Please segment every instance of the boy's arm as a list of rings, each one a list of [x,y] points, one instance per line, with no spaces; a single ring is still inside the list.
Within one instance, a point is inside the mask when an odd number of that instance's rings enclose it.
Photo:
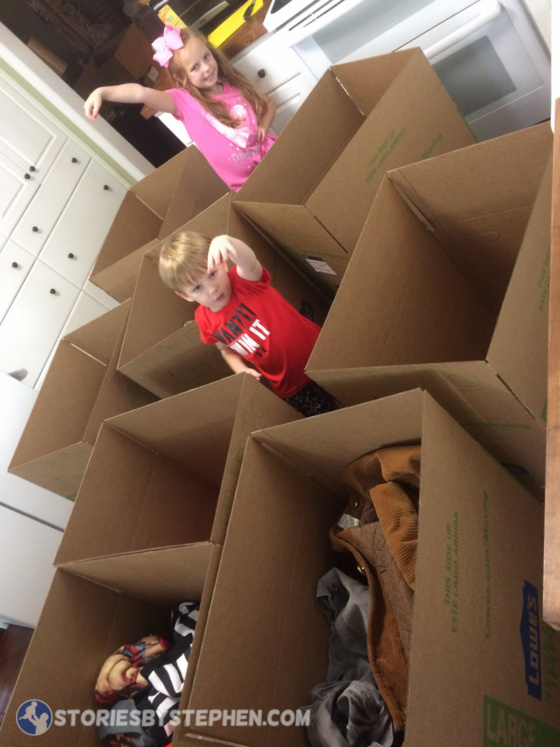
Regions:
[[[245,372],[251,375],[259,381],[261,377],[261,373],[255,369],[247,365],[239,354],[232,350],[222,343],[216,343],[216,346],[221,353],[224,359],[233,372],[236,373]]]
[[[254,281],[259,281],[262,276],[262,266],[258,260],[253,250],[241,240],[225,235],[215,237],[211,242],[208,254],[208,271],[213,271],[221,262],[225,262],[229,259],[237,266],[239,276],[245,280]]]
[[[129,83],[120,85],[99,87],[92,92],[84,104],[84,112],[88,118],[95,119],[103,101],[108,101],[122,103],[141,103],[159,111],[177,114],[176,106],[171,95],[165,91],[160,91],[134,83]]]

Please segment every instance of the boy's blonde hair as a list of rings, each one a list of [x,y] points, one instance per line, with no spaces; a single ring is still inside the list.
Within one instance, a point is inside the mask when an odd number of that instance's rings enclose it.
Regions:
[[[184,231],[169,238],[161,248],[158,267],[160,276],[165,285],[175,291],[183,292],[188,285],[196,283],[207,271],[208,254],[211,239],[198,233],[190,231]]]
[[[252,105],[258,120],[266,110],[267,106],[265,100],[248,79],[234,68],[231,62],[219,48],[214,47],[204,35],[196,29],[182,28],[180,31],[184,46],[191,38],[198,38],[205,44],[217,62],[218,70],[218,79],[223,82],[227,82],[239,90],[240,94]],[[203,89],[196,88],[190,81],[187,73],[179,62],[179,54],[181,50],[176,50],[169,62],[169,70],[180,83],[207,111],[224,124],[234,128],[239,126],[241,122],[233,116],[223,102],[215,99]]]

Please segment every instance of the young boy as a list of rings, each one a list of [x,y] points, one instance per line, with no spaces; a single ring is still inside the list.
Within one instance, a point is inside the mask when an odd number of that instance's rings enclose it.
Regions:
[[[303,415],[309,416],[337,409],[337,404],[333,397],[305,375],[304,370],[321,328],[297,312],[270,284],[270,274],[260,263],[252,249],[242,241],[224,234],[211,240],[194,232],[183,232],[170,239],[160,251],[159,272],[163,282],[185,300],[199,303],[194,315],[204,343],[215,344],[234,373],[245,372],[259,380],[264,375],[276,393]],[[228,271],[227,265],[229,259],[235,265]]]

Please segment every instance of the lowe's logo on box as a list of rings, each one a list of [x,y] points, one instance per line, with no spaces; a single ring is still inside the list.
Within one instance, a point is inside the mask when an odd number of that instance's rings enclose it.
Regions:
[[[537,699],[542,700],[541,663],[540,622],[538,591],[533,585],[525,581],[523,589],[523,608],[520,626],[520,630],[525,662],[525,677],[528,694]]]

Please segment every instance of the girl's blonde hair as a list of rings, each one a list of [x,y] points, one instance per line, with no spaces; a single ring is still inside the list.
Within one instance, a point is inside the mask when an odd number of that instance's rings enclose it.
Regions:
[[[263,115],[267,107],[265,99],[255,88],[247,78],[236,70],[224,53],[210,43],[207,38],[196,29],[182,28],[180,32],[184,47],[191,38],[198,38],[205,44],[216,60],[218,68],[218,79],[227,82],[239,90],[241,94],[250,104],[254,110],[258,120]],[[173,56],[169,63],[169,70],[182,87],[190,93],[210,113],[221,122],[230,127],[237,127],[241,124],[240,120],[233,117],[225,104],[215,99],[203,89],[196,88],[189,80],[188,73],[181,64],[179,60],[181,50],[173,51]]]
[[[208,254],[211,239],[200,234],[190,231],[185,231],[170,237],[160,249],[158,268],[160,276],[165,285],[175,291],[184,292],[186,287],[191,284],[195,284],[207,271]]]

